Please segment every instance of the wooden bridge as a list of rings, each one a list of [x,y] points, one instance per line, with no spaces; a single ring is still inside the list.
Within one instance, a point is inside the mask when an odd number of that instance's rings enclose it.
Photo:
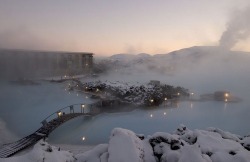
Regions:
[[[81,116],[93,116],[99,114],[99,109],[96,108],[94,104],[74,104],[60,109],[47,117],[41,122],[42,125],[43,126],[33,133],[15,142],[11,143],[5,144],[2,146],[0,146],[0,158],[6,158],[11,156],[24,149],[29,147],[33,145],[38,141],[44,138],[48,137],[49,134],[55,129],[62,124],[66,122],[71,119]]]

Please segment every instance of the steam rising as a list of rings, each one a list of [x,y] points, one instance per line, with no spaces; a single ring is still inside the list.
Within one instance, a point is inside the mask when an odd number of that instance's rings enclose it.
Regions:
[[[220,39],[220,46],[226,49],[230,49],[234,47],[239,41],[247,39],[250,34],[250,23],[249,19],[250,15],[250,6],[249,6],[243,10],[240,10],[236,11],[229,21],[227,25],[227,27],[226,31],[224,31]]]

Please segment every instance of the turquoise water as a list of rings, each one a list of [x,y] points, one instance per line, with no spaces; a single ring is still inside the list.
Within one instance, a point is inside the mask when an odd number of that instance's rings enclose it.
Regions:
[[[108,142],[109,136],[112,129],[116,127],[120,127],[129,129],[139,134],[151,135],[155,132],[163,131],[166,132],[173,132],[181,123],[192,129],[204,129],[208,127],[216,127],[236,134],[245,135],[250,134],[250,117],[250,86],[248,86],[250,82],[250,77],[244,73],[232,73],[230,72],[223,75],[208,73],[201,75],[197,72],[193,72],[192,75],[178,75],[173,77],[154,75],[139,74],[136,76],[132,76],[125,78],[121,78],[124,82],[131,81],[146,82],[150,77],[157,78],[164,83],[175,85],[180,85],[191,90],[195,95],[194,97],[198,98],[200,94],[208,93],[212,93],[217,90],[228,90],[234,95],[243,99],[238,103],[228,103],[212,101],[200,102],[179,102],[176,108],[168,107],[162,107],[143,110],[135,110],[130,112],[107,114],[101,114],[92,118],[80,117],[67,122],[56,129],[49,137],[49,141],[53,143],[78,144],[95,144]],[[41,126],[40,122],[50,114],[65,106],[77,103],[91,103],[96,101],[89,99],[88,95],[65,91],[65,87],[67,87],[67,83],[59,84],[44,82],[37,86],[19,86],[1,82],[0,87],[0,116],[5,122],[8,129],[21,138],[32,133]],[[112,78],[115,80],[119,76]]]
[[[102,114],[91,118],[81,117],[72,120],[56,129],[50,136],[49,140],[53,143],[80,144],[95,144],[108,142],[109,136],[112,129],[116,127],[120,127],[132,130],[138,134],[151,135],[156,132],[173,132],[181,123],[192,129],[204,129],[208,127],[215,127],[238,134],[243,135],[250,134],[250,130],[249,119],[250,109],[248,105],[244,103],[228,103],[211,101],[203,102],[189,102],[187,101],[178,103],[178,107],[174,108],[167,107],[153,108],[150,110],[135,110],[131,112],[125,113]],[[83,136],[86,140],[81,140]]]
[[[71,92],[65,91],[65,87],[67,87],[67,83],[57,84],[53,83],[43,82],[39,85],[31,86],[23,86],[10,84],[6,82],[1,82],[0,87],[0,118],[4,120],[8,129],[18,136],[23,137],[32,133],[42,126],[40,122],[45,118],[59,109],[73,104],[80,103],[92,103],[93,101],[89,99],[87,95],[75,92]]]

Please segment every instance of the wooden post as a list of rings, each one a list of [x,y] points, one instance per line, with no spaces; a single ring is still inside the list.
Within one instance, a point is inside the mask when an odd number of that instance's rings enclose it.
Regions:
[[[72,104],[70,107],[70,113],[74,113],[74,108]]]
[[[47,123],[46,119],[41,122],[43,126],[47,125]]]

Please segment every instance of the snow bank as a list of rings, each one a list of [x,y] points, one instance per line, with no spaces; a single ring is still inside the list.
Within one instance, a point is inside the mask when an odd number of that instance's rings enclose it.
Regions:
[[[48,143],[41,140],[41,141],[38,142],[31,151],[23,155],[19,156],[2,159],[0,159],[1,162],[42,162],[46,161],[47,162],[73,162],[77,159],[73,156],[73,154],[67,151],[63,151],[58,148],[54,146],[50,146]]]

